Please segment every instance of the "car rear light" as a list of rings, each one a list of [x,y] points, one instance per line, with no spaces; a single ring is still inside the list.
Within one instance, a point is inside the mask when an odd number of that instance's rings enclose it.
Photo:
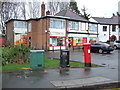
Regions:
[[[104,48],[113,48],[108,46],[107,46]]]
[[[109,48],[107,45],[106,48]]]

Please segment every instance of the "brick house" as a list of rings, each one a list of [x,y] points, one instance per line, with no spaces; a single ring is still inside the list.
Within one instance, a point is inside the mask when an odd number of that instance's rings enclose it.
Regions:
[[[55,50],[62,48],[60,49],[66,49],[70,45],[71,48],[76,46],[80,46],[84,43],[87,43],[92,40],[96,42],[98,39],[98,23],[89,21],[79,15],[75,13],[70,10],[65,10],[61,11],[53,16],[52,15],[51,16],[49,11],[46,12],[46,16],[45,13],[45,6],[43,3],[41,6],[41,16],[40,18],[24,20],[12,19],[7,22],[6,21],[6,26],[7,32],[6,30],[7,36],[7,43],[13,46],[18,44],[20,43],[24,43],[32,45],[30,46],[37,49],[53,50],[53,46]]]

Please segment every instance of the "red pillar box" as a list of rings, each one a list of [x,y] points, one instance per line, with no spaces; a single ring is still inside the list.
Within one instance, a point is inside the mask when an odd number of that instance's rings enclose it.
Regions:
[[[88,43],[84,43],[86,44],[83,44],[84,48],[84,58],[85,66],[87,67],[91,67],[91,56],[90,45],[92,44]]]

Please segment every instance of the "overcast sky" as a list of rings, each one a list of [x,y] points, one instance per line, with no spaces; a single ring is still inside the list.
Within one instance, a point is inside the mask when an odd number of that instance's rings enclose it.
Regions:
[[[118,10],[118,3],[120,0],[76,0],[77,4],[79,8],[80,11],[83,6],[85,6],[88,10],[86,11],[92,15],[90,16],[97,17],[111,17],[113,12],[114,14],[115,12],[115,15]]]
[[[111,17],[113,13],[115,13],[115,15],[118,10],[118,3],[120,0],[75,0],[77,3],[77,5],[80,11],[81,11],[81,9],[84,5],[88,10],[86,11],[90,14],[92,15],[90,16],[97,17]],[[54,0],[57,1],[63,1],[61,2],[71,1],[69,0]],[[51,0],[47,0],[48,1],[53,1]],[[43,0],[43,1],[47,1],[45,0]]]

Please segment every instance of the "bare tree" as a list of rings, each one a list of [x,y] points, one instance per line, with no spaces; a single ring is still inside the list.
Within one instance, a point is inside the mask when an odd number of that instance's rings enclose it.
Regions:
[[[27,4],[26,2],[1,2],[0,0],[0,15],[1,27],[2,25],[1,30],[4,34],[5,32],[5,23],[7,20],[14,19],[24,19],[25,20],[29,18],[36,18],[40,16],[40,2],[30,2],[28,5],[31,5],[28,7]],[[27,8],[29,8],[30,6],[30,9]],[[31,15],[33,16],[30,16]]]
[[[33,2],[33,18],[37,18],[40,17],[40,2]]]
[[[25,21],[26,19],[26,2],[20,2],[20,6],[22,17]],[[20,14],[20,11],[19,12]]]
[[[1,18],[1,24],[2,28],[1,29],[2,33],[5,33],[5,23],[7,20],[12,18],[12,13],[11,13],[13,9],[11,8],[12,4],[13,3],[7,2],[0,2],[1,4],[0,10],[1,14],[0,12]]]
[[[40,17],[40,2],[29,2],[27,3],[28,11],[27,13],[26,11],[27,16],[30,18],[36,18]]]
[[[62,10],[69,9],[69,7],[70,3],[68,2],[60,2],[60,12]]]
[[[28,17],[33,18],[33,3],[32,2],[28,2],[28,10],[29,12],[27,14]]]
[[[53,0],[50,0],[48,3],[48,9],[51,13],[53,15],[57,13],[59,11],[64,10],[69,8],[69,6],[70,2],[65,2]]]
[[[60,2],[59,2],[52,0],[52,2],[48,2],[48,6],[51,13],[53,15],[58,11],[58,7]]]

